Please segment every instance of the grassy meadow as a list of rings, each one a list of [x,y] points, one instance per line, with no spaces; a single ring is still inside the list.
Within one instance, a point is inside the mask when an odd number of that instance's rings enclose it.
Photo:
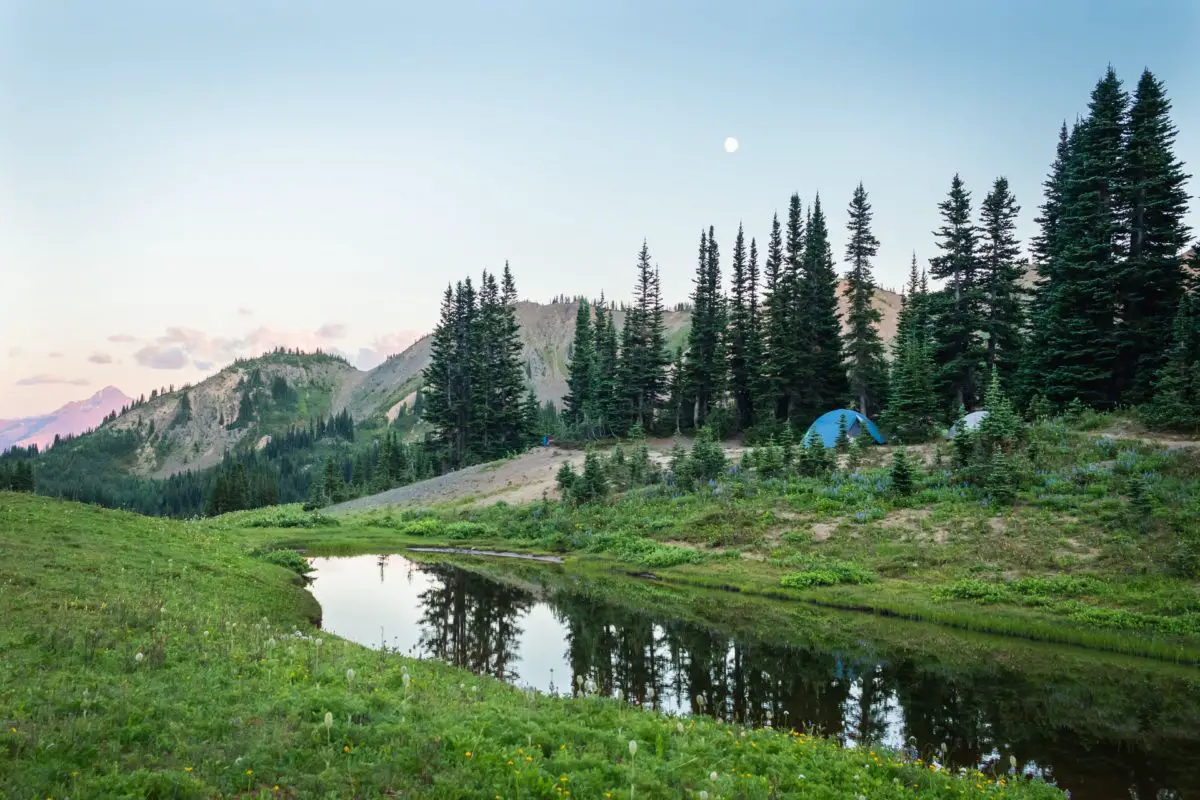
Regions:
[[[880,751],[853,751],[794,732],[745,730],[700,718],[677,720],[598,698],[566,700],[529,693],[443,665],[376,652],[321,633],[311,622],[320,613],[297,574],[247,546],[254,529],[155,519],[25,495],[0,494],[0,644],[0,796],[15,798],[385,797],[411,795],[453,798],[669,797],[760,798],[792,796],[893,798],[1056,797],[1061,793],[1045,784],[974,774],[954,775]]]

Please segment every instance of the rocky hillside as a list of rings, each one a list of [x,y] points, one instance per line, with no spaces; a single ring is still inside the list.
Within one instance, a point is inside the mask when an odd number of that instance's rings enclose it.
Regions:
[[[52,444],[56,436],[66,437],[79,434],[99,426],[107,415],[133,401],[116,387],[108,386],[84,400],[71,402],[48,414],[11,420],[0,420],[0,452],[16,447],[36,445],[42,450]]]
[[[108,431],[134,431],[141,442],[129,471],[141,476],[162,478],[189,469],[201,469],[220,463],[224,453],[250,441],[259,446],[266,438],[302,421],[336,412],[335,401],[345,386],[363,374],[341,359],[328,356],[273,353],[257,359],[237,362],[196,385],[160,395],[136,407],[103,427]]]

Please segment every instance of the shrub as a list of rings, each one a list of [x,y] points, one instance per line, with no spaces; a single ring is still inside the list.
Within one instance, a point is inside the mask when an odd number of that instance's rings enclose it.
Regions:
[[[959,580],[949,585],[938,587],[934,590],[934,598],[938,600],[968,600],[981,603],[997,603],[1004,602],[1010,597],[1005,585],[993,583],[971,578]]]
[[[266,561],[291,570],[302,576],[314,571],[307,559],[295,550],[283,549],[278,549],[258,554],[260,558]]]
[[[791,567],[802,567],[799,571],[786,574],[780,578],[780,585],[785,588],[799,589],[817,586],[828,586],[840,584],[862,584],[874,582],[876,577],[874,573],[853,563],[830,557],[808,554],[797,554],[783,560],[784,565]]]
[[[454,540],[466,540],[490,538],[496,536],[496,531],[492,526],[476,522],[464,521],[450,523],[445,527],[444,534],[447,538]]]

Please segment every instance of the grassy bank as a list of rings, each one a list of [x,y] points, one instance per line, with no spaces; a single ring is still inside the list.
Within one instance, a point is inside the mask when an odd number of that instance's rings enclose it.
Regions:
[[[601,502],[576,506],[546,501],[524,506],[458,504],[429,510],[378,510],[338,519],[306,515],[291,507],[230,516],[215,523],[229,528],[252,526],[248,538],[340,552],[396,550],[415,543],[483,546],[562,554],[669,581],[917,619],[967,629],[1191,663],[1200,663],[1200,450],[1109,437],[1070,429],[1060,422],[1037,429],[1039,467],[1010,505],[1001,506],[958,482],[929,449],[914,494],[902,497],[892,491],[883,453],[875,451],[872,462],[822,478],[788,476],[760,479],[754,472],[733,467],[699,491],[683,491],[666,484],[632,489]]]
[[[879,797],[1056,797],[1060,793],[1042,783],[1003,784],[979,775],[955,777],[878,753],[847,751],[822,740],[780,732],[746,731],[701,719],[679,722],[603,699],[566,700],[536,696],[444,666],[381,654],[318,633],[308,622],[318,611],[293,572],[247,553],[242,532],[164,521],[26,496],[0,494],[0,646],[6,656],[0,666],[0,795],[15,797],[376,797],[406,794],[446,797],[609,797],[688,797],[854,796]]]

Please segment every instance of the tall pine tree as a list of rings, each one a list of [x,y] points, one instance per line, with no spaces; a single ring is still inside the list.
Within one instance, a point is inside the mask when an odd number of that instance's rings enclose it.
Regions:
[[[930,261],[932,277],[945,281],[944,287],[930,298],[933,314],[938,384],[944,409],[973,408],[980,398],[984,389],[980,371],[985,352],[979,334],[984,328],[977,247],[977,231],[972,222],[970,196],[960,177],[955,174],[947,199],[939,204],[943,224],[935,233],[941,254]]]
[[[787,368],[788,353],[787,348],[791,309],[783,277],[783,250],[781,225],[777,214],[773,217],[763,272],[764,292],[761,315],[760,334],[763,355],[756,406],[762,419],[786,419],[786,407],[783,389],[783,375]]]
[[[804,336],[797,344],[797,352],[802,355],[800,372],[806,382],[796,386],[798,401],[793,409],[793,422],[805,423],[822,413],[843,404],[849,397],[849,385],[843,357],[837,295],[837,279],[826,222],[818,195],[815,199],[806,227],[802,280],[798,288],[797,319],[804,323],[796,326]]]
[[[693,423],[697,428],[704,425],[710,409],[723,390],[725,374],[724,346],[725,318],[723,297],[721,293],[719,252],[714,230],[711,225],[706,234],[702,232],[698,263],[692,296],[693,304],[692,320],[685,357],[687,387],[694,404]]]
[[[1040,328],[1041,367],[1037,379],[1047,399],[1063,405],[1077,398],[1085,403],[1108,408],[1119,399],[1117,318],[1119,290],[1124,278],[1122,263],[1127,242],[1123,155],[1127,125],[1127,97],[1111,67],[1093,90],[1088,114],[1069,138],[1055,225],[1048,246],[1048,265],[1040,291],[1036,323]]]
[[[614,432],[625,433],[634,421],[644,429],[650,429],[666,386],[667,355],[665,349],[664,312],[662,304],[660,279],[657,271],[651,264],[648,246],[644,241],[637,260],[637,277],[633,303],[626,315],[621,337],[619,379],[627,399],[628,417],[619,423],[622,427]]]
[[[594,333],[592,326],[591,308],[586,299],[580,299],[575,322],[575,330],[567,370],[567,394],[563,399],[564,408],[563,413],[565,419],[569,424],[578,425],[584,422],[586,412],[595,400],[593,381],[597,368],[596,352],[593,339]]]
[[[845,338],[845,350],[850,392],[857,399],[860,413],[873,417],[881,408],[886,399],[887,369],[883,344],[877,328],[883,317],[873,304],[876,287],[870,260],[878,253],[879,243],[871,231],[872,213],[867,194],[861,181],[854,191],[849,208],[848,228],[850,236],[846,251],[846,259],[850,265],[843,294],[848,304],[848,328]]]
[[[728,344],[729,384],[735,407],[739,426],[744,427],[750,424],[752,417],[756,362],[751,361],[753,357],[751,341],[755,338],[754,325],[754,291],[750,269],[747,263],[743,226],[739,224],[731,259],[731,288],[729,301]]]
[[[1017,215],[1020,209],[1011,192],[1006,178],[998,177],[980,207],[979,252],[979,275],[986,345],[985,364],[988,372],[997,371],[1003,384],[1010,386],[1018,365],[1023,336],[1023,290],[1021,284],[1026,268],[1015,233]]]
[[[1184,222],[1188,209],[1187,175],[1173,150],[1176,130],[1169,117],[1171,106],[1161,82],[1146,69],[1137,84],[1129,117],[1129,132],[1123,160],[1122,187],[1127,196],[1128,254],[1122,270],[1120,315],[1122,323],[1118,331],[1121,364],[1126,367],[1121,374],[1122,399],[1137,402],[1146,401],[1152,393],[1154,380],[1168,357],[1162,344],[1170,339],[1174,314],[1184,289],[1183,255],[1191,232]]]

